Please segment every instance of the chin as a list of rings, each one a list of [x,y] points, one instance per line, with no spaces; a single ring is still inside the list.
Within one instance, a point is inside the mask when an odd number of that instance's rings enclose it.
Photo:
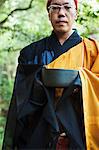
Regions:
[[[56,28],[56,31],[60,33],[63,33],[70,32],[70,28],[66,27],[58,27],[60,28]]]
[[[56,31],[59,33],[64,33],[62,34],[67,33],[70,31],[65,29],[61,29]]]

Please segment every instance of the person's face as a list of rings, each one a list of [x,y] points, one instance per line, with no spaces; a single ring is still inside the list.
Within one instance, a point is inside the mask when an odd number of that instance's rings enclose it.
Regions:
[[[71,31],[74,21],[75,20],[77,16],[76,15],[76,11],[75,4],[74,0],[52,0],[51,4],[49,8],[49,20],[50,20],[54,30],[57,34],[57,32],[60,33],[65,33]]]

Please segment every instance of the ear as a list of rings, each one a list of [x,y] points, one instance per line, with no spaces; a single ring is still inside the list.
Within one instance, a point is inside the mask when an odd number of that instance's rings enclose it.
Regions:
[[[77,15],[78,17],[77,9],[75,12],[74,19],[77,20]]]
[[[77,20],[77,13],[75,16],[75,20]]]

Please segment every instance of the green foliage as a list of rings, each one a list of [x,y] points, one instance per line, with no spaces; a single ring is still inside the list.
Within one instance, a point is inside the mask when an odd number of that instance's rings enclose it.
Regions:
[[[88,5],[88,3],[84,0],[83,1],[79,6],[78,17],[77,22],[79,26],[79,30],[81,35],[88,37],[92,36],[90,35],[95,35],[95,34],[99,36],[99,29],[98,25],[99,19],[99,9],[96,9],[99,7],[92,7],[92,5]],[[97,5],[99,5],[98,3]]]
[[[12,80],[8,80],[7,77],[3,76],[1,76],[2,79],[0,84],[1,90],[0,91],[1,99],[8,100],[12,99],[11,98],[12,91],[13,85],[13,81]]]
[[[0,117],[0,145],[2,144],[4,133],[5,121],[6,121],[5,117]],[[1,150],[1,146],[0,147]]]
[[[3,141],[4,132],[4,129],[1,125],[0,130],[0,148],[1,150],[1,146]],[[1,121],[2,121],[2,120],[1,119]]]
[[[2,149],[1,146],[2,148],[2,144],[4,135],[4,131],[6,119],[7,112],[7,108],[9,104],[9,102],[5,101],[1,101],[0,99],[0,150]]]
[[[32,4],[32,8],[29,9],[25,11],[18,11],[14,12],[11,16],[9,16],[7,20],[2,26],[1,31],[0,29],[1,34],[0,39],[1,43],[0,50],[2,51],[1,47],[2,49],[2,46],[4,50],[19,50],[33,41],[37,40],[40,38],[42,38],[47,35],[50,31],[50,27],[47,16],[47,12],[44,6],[44,0],[34,0]],[[11,1],[8,2],[10,3],[8,6],[4,5],[6,9],[6,13],[4,13],[4,7],[3,9],[1,14],[2,14],[1,16],[5,17],[12,9],[13,11],[12,6],[10,9],[9,7],[12,5],[11,2]],[[16,8],[20,7],[23,8],[27,7],[25,5],[28,5],[29,1],[25,0],[24,2],[24,7],[23,5],[23,1],[21,0],[17,2],[17,6],[16,4],[15,7]],[[4,43],[8,43],[6,44],[4,46]],[[9,11],[8,13],[8,7],[9,9]],[[18,3],[19,2],[21,3]]]
[[[1,57],[0,62],[0,73],[1,71],[0,76],[0,97],[1,101],[2,99],[6,100],[10,100],[11,99],[11,95],[13,87],[13,82],[15,74],[16,64],[15,57],[13,60],[13,56],[15,56],[15,53],[17,57],[18,54],[16,53],[14,51],[14,53],[6,51],[5,52],[1,52],[0,55],[0,59]]]

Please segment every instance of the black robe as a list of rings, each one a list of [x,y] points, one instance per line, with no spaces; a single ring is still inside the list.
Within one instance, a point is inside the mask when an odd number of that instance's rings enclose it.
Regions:
[[[57,139],[61,132],[60,129],[60,124],[62,124],[65,132],[70,140],[70,149],[85,149],[85,142],[83,134],[83,121],[82,104],[81,98],[81,91],[74,95],[72,94],[75,87],[76,86],[82,87],[79,81],[79,73],[69,88],[64,89],[63,94],[59,103],[56,108],[53,102],[54,100],[54,88],[48,88],[44,86],[41,76],[43,66],[50,63],[63,53],[67,51],[74,46],[80,43],[82,40],[75,30],[74,33],[70,36],[68,40],[65,41],[63,45],[59,43],[54,32],[50,36],[39,41],[31,44],[24,48],[21,52],[18,60],[19,62],[16,75],[13,93],[9,109],[4,138],[3,145],[3,150],[20,149],[27,149],[25,150],[34,149],[46,149],[53,148],[54,150],[57,140]],[[75,98],[75,103],[74,101]]]

